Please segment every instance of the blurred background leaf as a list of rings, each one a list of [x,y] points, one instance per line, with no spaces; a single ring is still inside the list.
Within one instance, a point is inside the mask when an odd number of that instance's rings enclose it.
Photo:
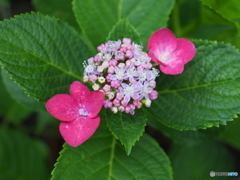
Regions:
[[[50,174],[48,170],[47,159],[48,154],[48,150],[46,146],[43,142],[36,139],[30,138],[24,134],[14,130],[9,130],[0,128],[0,167],[1,165],[0,171],[0,175],[1,179],[6,180],[14,180],[18,179],[31,180],[40,180],[49,179]]]
[[[126,17],[130,22],[137,30],[140,34],[142,41],[144,47],[146,47],[147,41],[149,37],[153,32],[162,27],[166,27],[169,15],[172,8],[174,4],[174,0],[167,0],[169,1],[161,0],[153,0],[149,1],[143,0],[125,0],[121,1],[119,0],[115,1],[103,0],[96,1],[92,0],[85,1],[73,0],[73,10],[82,31],[93,45],[95,48],[106,41],[106,37],[112,28],[118,21],[124,17]]]
[[[8,0],[0,0],[0,20],[3,19],[5,19],[11,17],[11,16],[10,1]]]
[[[240,150],[240,119],[238,118],[232,122],[228,123],[228,127],[227,125],[225,129],[220,135],[220,139],[221,139],[231,145],[231,146],[236,148]]]
[[[12,79],[10,79],[11,76],[2,70],[1,73],[4,85],[7,90],[10,94],[12,98],[13,99],[20,104],[24,106],[29,109],[36,110],[45,110],[44,104],[31,97],[28,97],[28,96],[21,87],[16,84]]]
[[[234,167],[234,162],[233,158],[227,148],[218,142],[211,141],[209,142],[189,147],[183,147],[175,145],[174,144],[169,154],[170,159],[172,163],[174,178],[174,180],[210,180],[214,177],[209,176],[211,171],[218,172],[236,172],[236,169]],[[220,176],[215,176],[214,179],[221,180],[224,178]],[[235,177],[227,177],[227,179],[231,180],[235,179]]]
[[[224,132],[225,126],[215,127],[204,129],[199,129],[194,131],[190,130],[185,130],[181,131],[173,128],[171,128],[158,121],[155,121],[155,120],[151,118],[148,120],[148,124],[152,127],[158,130],[164,134],[167,137],[172,140],[173,143],[185,146],[191,146],[207,142],[207,141],[211,141],[211,139],[214,139],[218,137],[223,130]]]
[[[33,111],[28,108],[24,107],[18,103],[14,100],[12,98],[6,90],[2,80],[2,76],[0,76],[0,98],[0,115],[3,119],[2,118],[3,123],[11,123],[15,125],[16,126],[20,125],[27,117],[29,117],[32,112]],[[2,69],[1,72],[3,71]]]
[[[32,3],[34,7],[36,10],[37,11],[50,16],[53,16],[62,20],[68,23],[77,30],[80,31],[79,27],[76,21],[72,8],[72,1],[70,0],[32,0]]]
[[[236,21],[234,22],[239,23],[240,21],[240,1],[238,0],[227,0],[229,1],[221,0],[216,1],[214,0],[200,0],[203,4],[207,6],[212,8],[212,9],[220,14],[224,17],[229,20]]]

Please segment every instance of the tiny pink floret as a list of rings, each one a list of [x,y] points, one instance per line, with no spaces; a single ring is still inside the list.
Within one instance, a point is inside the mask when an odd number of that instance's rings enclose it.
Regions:
[[[78,146],[84,142],[91,137],[98,127],[100,123],[100,118],[98,115],[102,107],[104,99],[104,93],[100,91],[96,91],[90,92],[86,86],[79,82],[76,81],[71,84],[69,89],[70,95],[66,94],[58,94],[54,96],[46,102],[46,107],[48,112],[54,117],[62,121],[59,128],[61,134],[65,141],[70,145],[74,147]]]
[[[193,59],[196,53],[196,49],[193,43],[189,40],[180,38],[176,38],[175,36],[169,29],[165,28],[162,28],[153,33],[148,42],[148,46],[149,52],[148,54],[154,62],[160,64],[160,69],[163,73],[168,74],[175,75],[180,74],[182,73],[184,69],[184,65]]]

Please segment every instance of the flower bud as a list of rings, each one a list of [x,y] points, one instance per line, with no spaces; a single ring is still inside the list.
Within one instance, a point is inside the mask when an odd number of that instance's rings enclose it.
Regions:
[[[145,104],[146,107],[150,107],[151,105],[151,100],[150,99],[146,99]]]
[[[100,86],[98,84],[95,84],[92,86],[93,90],[97,91],[95,90],[99,90]]]
[[[112,107],[111,110],[113,113],[117,113],[118,112],[118,108],[116,107]]]
[[[98,81],[102,84],[103,83],[106,81],[104,77],[98,77]]]

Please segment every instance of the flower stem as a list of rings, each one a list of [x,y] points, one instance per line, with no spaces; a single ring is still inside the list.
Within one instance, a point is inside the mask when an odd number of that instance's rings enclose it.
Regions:
[[[156,63],[155,63],[151,65],[154,67],[160,65]]]

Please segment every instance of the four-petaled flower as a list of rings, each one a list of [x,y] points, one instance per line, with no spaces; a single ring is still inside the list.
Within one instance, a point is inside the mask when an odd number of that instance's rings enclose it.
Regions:
[[[191,60],[192,60],[196,53],[196,49],[193,43],[189,40],[180,38],[176,38],[175,36],[169,29],[165,28],[162,28],[153,33],[148,42],[148,46],[149,52],[148,54],[154,62],[160,64],[160,69],[163,73],[168,74],[174,75],[182,73],[184,69],[184,64],[185,64]]]
[[[75,147],[81,144],[89,138],[91,137],[98,127],[100,122],[100,118],[98,115],[103,105],[104,97],[104,93],[100,91],[96,91],[90,92],[86,86],[79,82],[76,81],[71,84],[69,89],[70,95],[66,94],[57,94],[47,101],[46,106],[47,109],[50,114],[57,119],[61,120],[59,129],[62,136],[67,143],[72,146]]]

